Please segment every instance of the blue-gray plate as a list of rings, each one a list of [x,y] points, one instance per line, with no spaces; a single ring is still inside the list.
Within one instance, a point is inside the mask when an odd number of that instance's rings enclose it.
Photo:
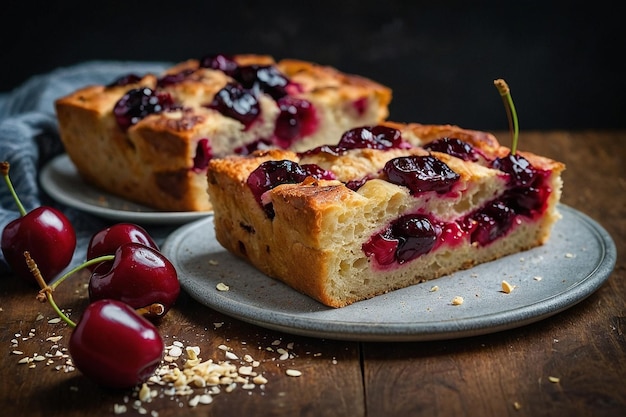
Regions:
[[[177,269],[182,287],[201,304],[234,318],[266,328],[309,337],[357,341],[413,341],[440,340],[486,334],[522,326],[541,320],[568,309],[593,293],[608,279],[616,263],[616,247],[609,234],[595,221],[581,212],[562,204],[558,207],[563,217],[556,224],[549,240],[545,245],[427,282],[418,284],[337,309],[328,307],[263,274],[244,261],[230,254],[216,241],[212,216],[180,227],[167,238],[162,249]],[[510,293],[502,292],[503,279],[515,287]],[[465,301],[460,305],[453,305],[452,300],[458,296]],[[221,283],[228,285],[229,291],[221,291],[216,288]]]
[[[55,200],[60,203],[103,218],[112,220],[134,222],[142,224],[169,225],[178,225],[204,218],[212,214],[212,212],[166,212],[155,209],[131,202],[98,189],[82,180],[67,154],[62,154],[55,157],[44,166],[39,175],[42,188]]]

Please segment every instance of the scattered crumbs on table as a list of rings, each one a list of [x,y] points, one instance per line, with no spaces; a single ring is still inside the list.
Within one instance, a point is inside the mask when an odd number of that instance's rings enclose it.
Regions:
[[[457,306],[462,305],[464,301],[463,297],[459,296],[455,296],[452,300],[451,303],[452,305]]]
[[[510,294],[513,290],[516,287],[505,280],[502,280],[501,284],[501,288],[503,293]]]

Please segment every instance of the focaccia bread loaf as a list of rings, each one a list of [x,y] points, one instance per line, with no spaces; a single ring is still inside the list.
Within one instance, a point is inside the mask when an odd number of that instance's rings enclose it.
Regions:
[[[337,146],[326,146],[300,153],[283,150],[258,151],[250,155],[212,159],[208,168],[208,191],[214,206],[214,227],[217,240],[229,251],[249,262],[261,271],[330,307],[340,307],[543,244],[548,239],[553,224],[560,217],[557,208],[561,193],[563,164],[528,152],[512,152],[489,133],[467,130],[455,126],[386,123],[377,126],[357,128],[346,132]]]
[[[59,99],[55,103],[61,138],[67,153],[83,179],[103,190],[131,201],[166,211],[202,211],[212,209],[206,191],[206,166],[209,159],[230,154],[246,154],[255,149],[274,147],[297,150],[307,149],[326,142],[352,127],[380,122],[387,117],[391,93],[389,88],[361,76],[343,73],[331,67],[290,59],[275,61],[272,57],[260,55],[242,55],[228,56],[220,54],[178,63],[163,74],[129,75],[105,85],[88,86]]]

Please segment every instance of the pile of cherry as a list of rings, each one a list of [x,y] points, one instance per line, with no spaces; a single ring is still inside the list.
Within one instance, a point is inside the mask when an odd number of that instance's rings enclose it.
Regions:
[[[161,252],[151,236],[140,226],[129,223],[119,223],[100,231],[93,235],[88,245],[85,262],[60,276],[69,265],[76,249],[76,235],[72,224],[62,212],[52,207],[42,205],[27,213],[13,188],[9,175],[9,162],[0,162],[1,172],[22,216],[7,224],[1,234],[1,248],[5,259],[17,276],[40,287],[38,298],[43,301],[47,300],[59,316],[73,328],[69,343],[69,351],[74,364],[84,375],[100,385],[112,388],[129,388],[146,381],[160,364],[164,349],[164,343],[156,327],[157,323],[170,309],[180,294],[180,286],[175,268]],[[85,267],[91,272],[88,286],[89,302],[78,323],[74,323],[56,304],[53,297],[54,289],[66,279]]]

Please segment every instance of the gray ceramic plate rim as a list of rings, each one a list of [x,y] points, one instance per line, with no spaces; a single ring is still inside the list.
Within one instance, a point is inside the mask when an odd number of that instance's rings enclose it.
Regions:
[[[543,246],[513,255],[444,277],[385,294],[338,309],[329,308],[261,273],[243,261],[226,252],[215,240],[212,218],[202,219],[178,228],[166,240],[162,249],[178,270],[181,286],[195,299],[204,305],[234,318],[266,328],[292,334],[311,337],[353,341],[416,341],[441,340],[479,335],[515,328],[541,320],[568,309],[593,293],[608,279],[617,261],[615,244],[605,229],[587,215],[560,203],[561,220],[556,223],[550,240]],[[501,291],[502,279],[516,286],[509,295]],[[459,294],[466,301],[460,306],[452,305],[451,300]],[[219,291],[215,288],[219,282],[230,286],[229,291]],[[433,286],[440,288],[433,292]]]
[[[194,221],[212,215],[212,212],[169,212],[159,211],[152,208],[137,204],[102,191],[84,182],[79,175],[74,165],[67,154],[62,154],[56,156],[45,165],[40,173],[40,183],[45,192],[51,197],[58,202],[94,215],[111,220],[124,221],[152,224],[177,225]]]

